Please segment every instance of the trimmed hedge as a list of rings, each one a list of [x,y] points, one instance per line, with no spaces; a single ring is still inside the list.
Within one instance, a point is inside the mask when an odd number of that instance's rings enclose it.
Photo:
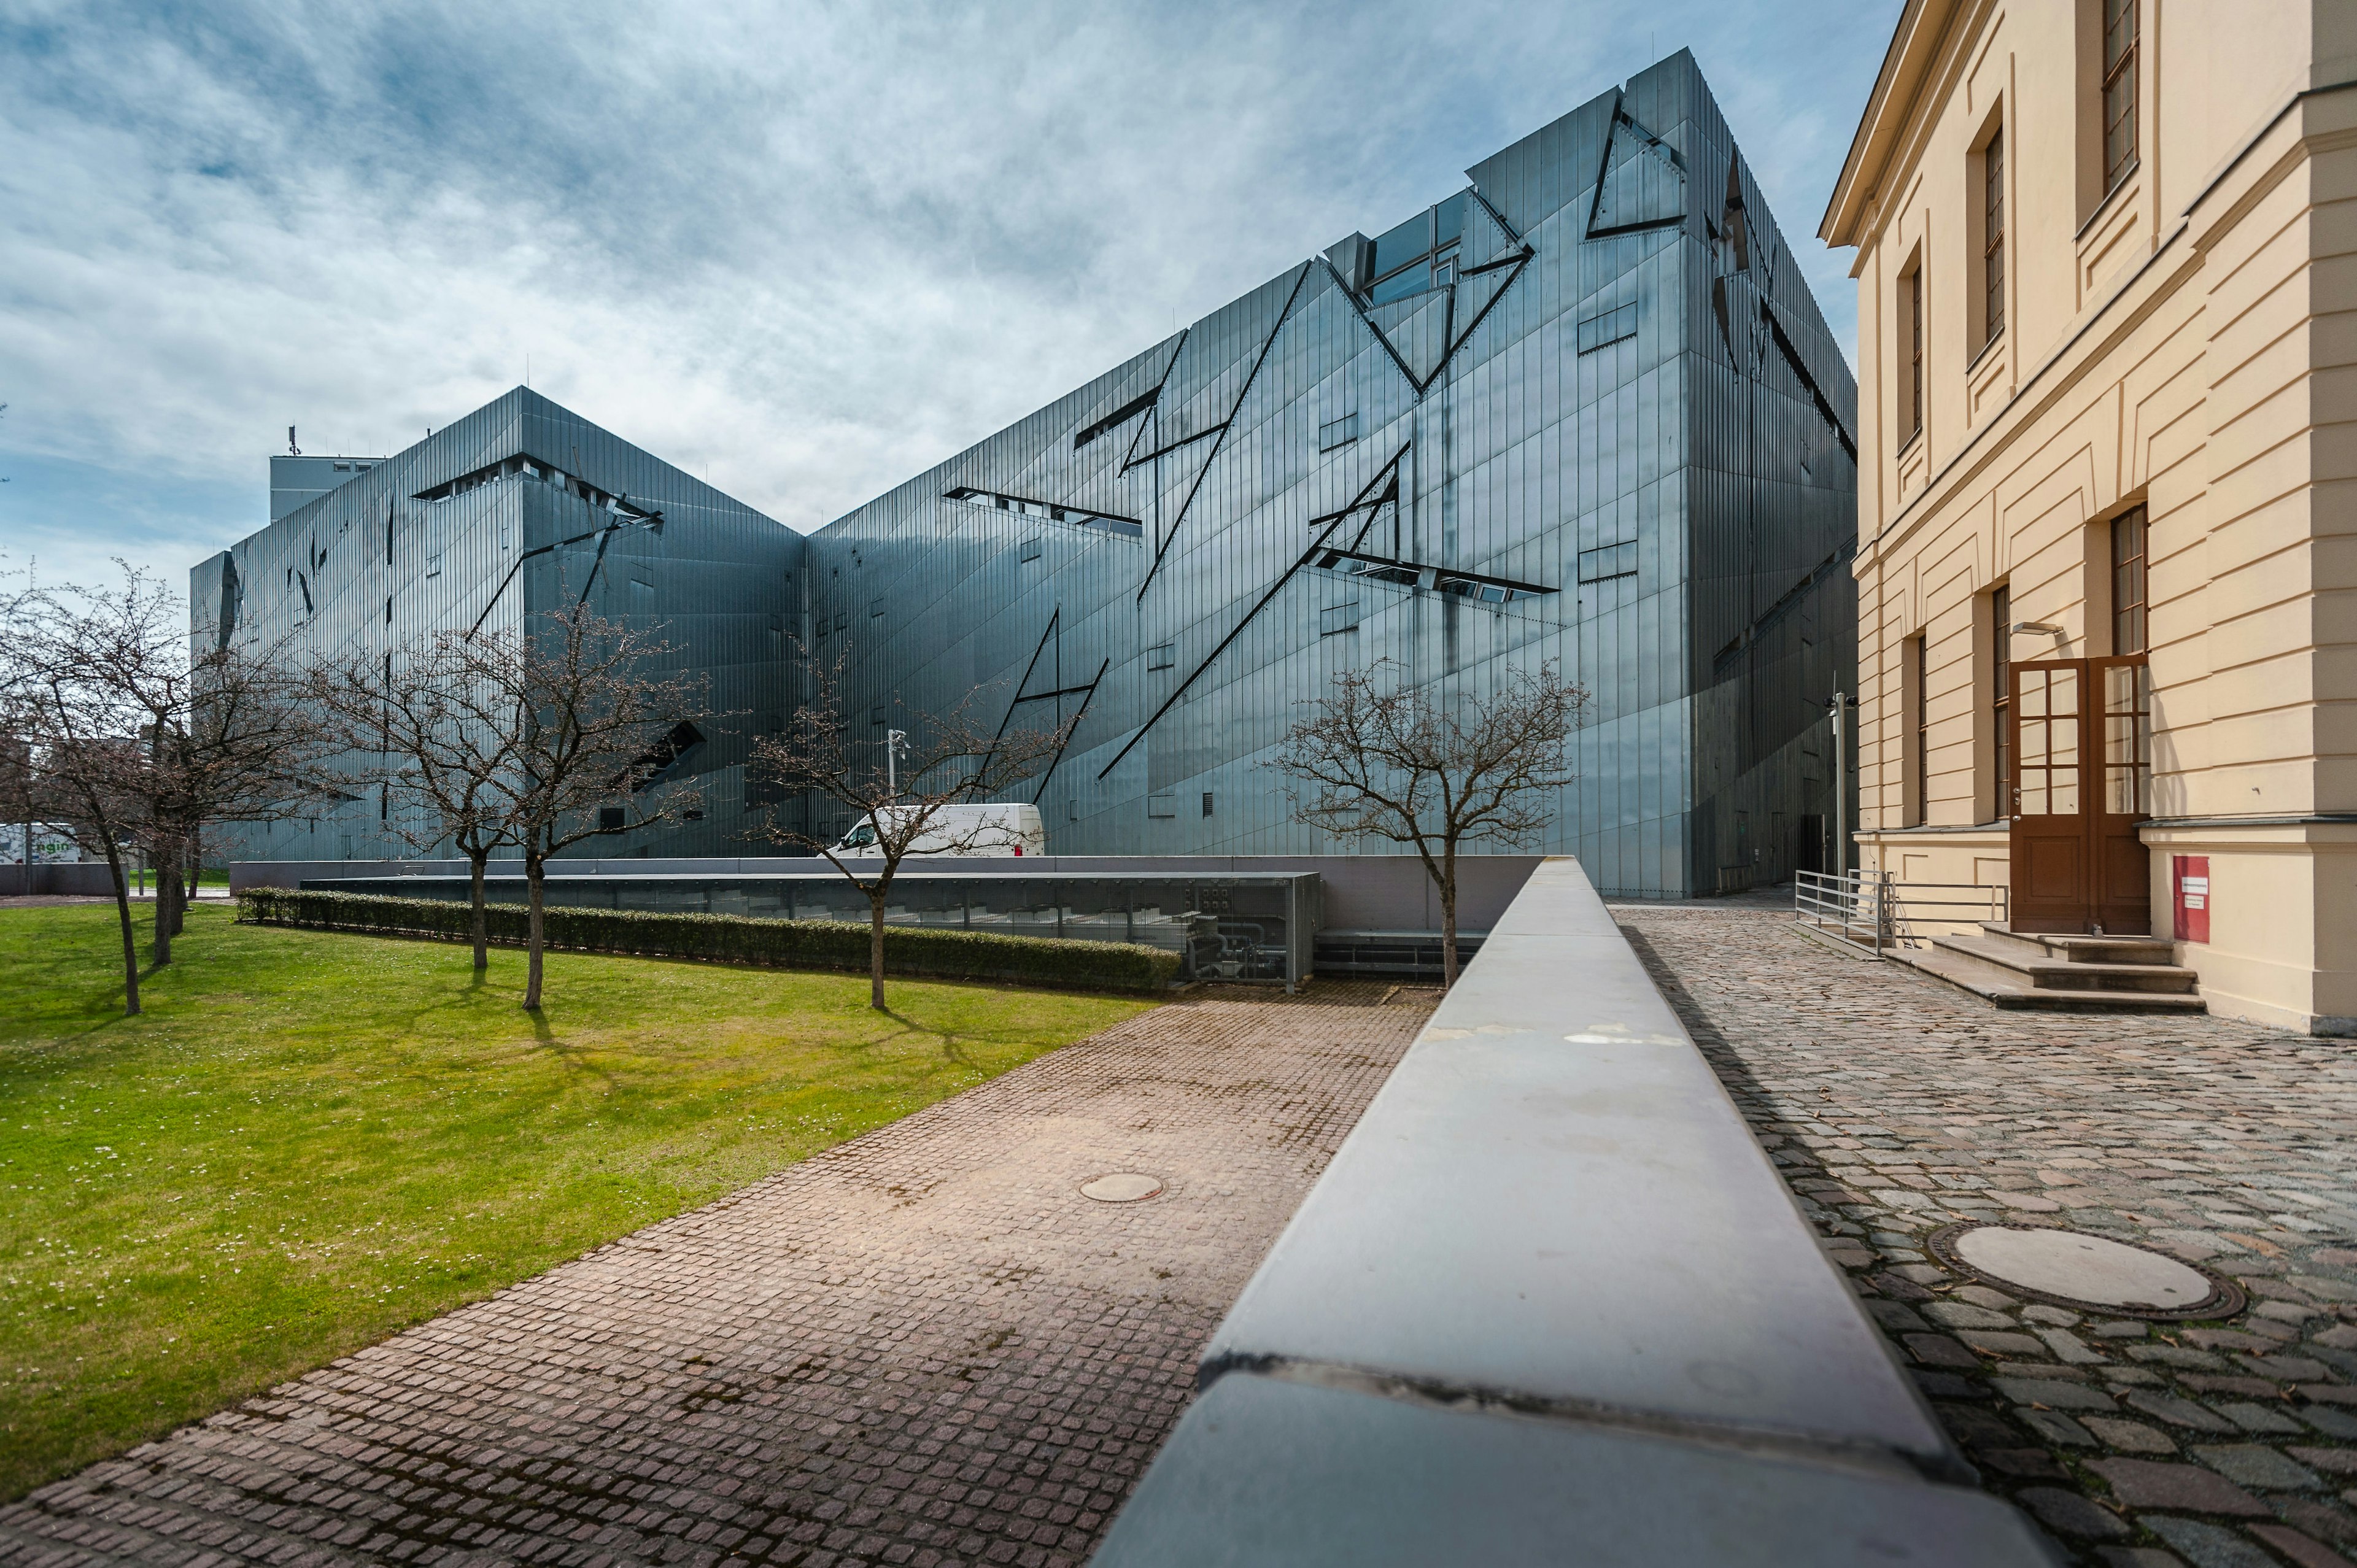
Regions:
[[[726,963],[867,971],[870,928],[853,922],[785,920],[726,915],[605,909],[550,905],[544,910],[544,940],[548,949],[701,960]],[[1166,990],[1178,972],[1178,954],[1140,944],[1058,940],[960,929],[888,925],[885,933],[886,972],[903,976],[1005,981],[1034,985],[1151,993]],[[253,887],[239,894],[240,922],[422,937],[457,941],[470,940],[470,908],[466,902],[320,891]],[[522,946],[527,939],[528,908],[522,904],[493,902],[485,909],[490,940],[502,946]]]

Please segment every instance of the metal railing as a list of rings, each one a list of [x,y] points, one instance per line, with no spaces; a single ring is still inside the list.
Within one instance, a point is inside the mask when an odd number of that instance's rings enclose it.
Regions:
[[[1880,957],[1893,949],[1922,947],[1936,929],[1970,928],[1986,920],[2002,924],[2009,918],[2008,888],[1999,886],[1899,882],[1886,872],[1859,871],[1838,874],[1794,873],[1794,913],[1797,919],[1825,934]]]

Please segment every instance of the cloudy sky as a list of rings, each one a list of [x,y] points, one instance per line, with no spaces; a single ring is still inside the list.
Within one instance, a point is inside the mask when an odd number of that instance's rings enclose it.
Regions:
[[[186,568],[266,520],[266,457],[294,423],[307,452],[393,452],[523,381],[792,526],[809,530],[985,435],[1353,230],[1376,232],[1463,185],[1462,169],[1679,47],[1693,48],[1837,331],[1853,340],[1854,285],[1812,237],[1900,0],[1557,0],[1557,4],[1109,5],[682,6],[639,4],[117,4],[103,0],[0,0],[0,553],[49,580],[87,580],[117,553],[185,579]]]

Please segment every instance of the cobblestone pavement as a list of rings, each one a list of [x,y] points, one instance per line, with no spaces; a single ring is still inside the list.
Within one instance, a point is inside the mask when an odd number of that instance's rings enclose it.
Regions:
[[[1924,975],[1831,951],[1767,908],[1625,904],[1614,908],[1848,1276],[1988,1485],[2030,1511],[2077,1561],[2146,1568],[2345,1564],[2340,1548],[2357,1546],[2357,1047],[2210,1018],[2001,1012]],[[1932,1230],[1967,1218],[2050,1223],[2098,1233],[2203,1264],[2242,1283],[2251,1305],[2229,1321],[2160,1324],[2028,1304],[1945,1270],[1923,1250]]]
[[[1200,1348],[1430,1010],[1381,1001],[1385,988],[1317,988],[1351,1005],[1200,1000],[1168,1004],[670,1222],[659,1225],[0,1509],[0,1563],[490,1563],[1074,1564],[1083,1559],[1186,1402]],[[1163,1195],[1132,1204],[1092,1202],[1077,1187],[1117,1170],[1161,1176]]]

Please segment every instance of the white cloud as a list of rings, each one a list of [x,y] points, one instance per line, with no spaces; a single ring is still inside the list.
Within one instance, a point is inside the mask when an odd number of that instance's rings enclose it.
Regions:
[[[1694,48],[1839,337],[1851,337],[1851,285],[1811,236],[1896,11],[1896,0],[1812,8],[1804,33],[1773,5],[1506,5],[1105,6],[656,9],[619,5],[154,7],[0,4],[0,399],[1,547],[75,566],[119,551],[176,573],[261,521],[264,455],[295,422],[308,450],[392,451],[524,379],[578,411],[794,526],[813,527],[1009,422],[1355,228],[1372,232],[1455,188],[1461,169],[1683,44]]]

